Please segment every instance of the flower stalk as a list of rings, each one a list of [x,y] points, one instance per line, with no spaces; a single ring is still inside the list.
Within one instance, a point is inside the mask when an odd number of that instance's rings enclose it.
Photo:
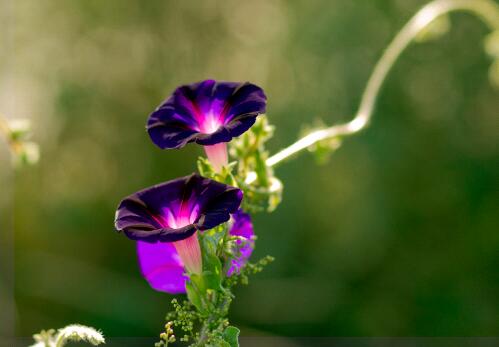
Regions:
[[[214,145],[204,146],[204,149],[208,159],[216,172],[219,173],[221,172],[223,167],[228,165],[227,143],[223,142]]]

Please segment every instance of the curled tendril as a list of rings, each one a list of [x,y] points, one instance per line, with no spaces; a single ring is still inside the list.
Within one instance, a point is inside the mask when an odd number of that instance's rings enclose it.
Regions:
[[[266,165],[272,167],[295,154],[322,141],[355,134],[367,127],[371,119],[380,90],[388,74],[402,53],[412,42],[419,41],[428,34],[434,34],[435,39],[440,34],[444,32],[448,23],[445,19],[448,13],[459,11],[469,12],[483,21],[492,32],[499,33],[499,6],[490,0],[436,0],[428,4],[418,11],[393,39],[375,66],[364,90],[358,110],[353,119],[347,123],[319,129],[303,137],[286,148],[271,156],[266,161]],[[491,80],[499,82],[499,64],[497,59],[491,70]],[[489,51],[495,50],[496,41],[487,45]],[[440,25],[435,26],[435,20],[440,20]]]

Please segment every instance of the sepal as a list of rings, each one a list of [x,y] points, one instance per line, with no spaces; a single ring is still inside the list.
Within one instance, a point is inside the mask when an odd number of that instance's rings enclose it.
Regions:
[[[206,177],[225,184],[235,187],[237,187],[237,183],[235,178],[233,174],[234,167],[238,164],[235,162],[231,162],[227,165],[221,168],[220,172],[217,172],[212,165],[209,160],[203,157],[198,157],[197,164],[198,170],[201,176]]]

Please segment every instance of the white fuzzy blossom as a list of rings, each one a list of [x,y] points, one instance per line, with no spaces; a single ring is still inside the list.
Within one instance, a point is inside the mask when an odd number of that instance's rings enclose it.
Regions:
[[[73,324],[58,330],[56,334],[54,330],[43,331],[33,336],[36,343],[29,347],[64,347],[68,341],[84,341],[96,346],[105,343],[105,340],[102,333],[93,328],[77,324]]]

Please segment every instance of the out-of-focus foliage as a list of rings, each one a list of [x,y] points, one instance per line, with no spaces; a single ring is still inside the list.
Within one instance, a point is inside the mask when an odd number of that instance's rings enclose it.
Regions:
[[[320,118],[329,124],[345,121],[355,112],[365,81],[385,45],[425,0],[172,1],[27,0],[9,2],[0,13],[5,30],[2,35],[0,103],[3,114],[31,116],[35,137],[43,152],[39,165],[19,173],[9,200],[2,196],[3,216],[14,216],[15,260],[16,335],[28,336],[46,326],[62,326],[73,320],[101,328],[109,336],[158,336],[172,297],[152,290],[138,273],[134,244],[113,232],[114,211],[120,198],[149,185],[194,172],[196,157],[202,154],[198,146],[189,146],[182,151],[160,151],[150,141],[144,129],[148,114],[179,84],[205,79],[248,80],[264,87],[269,99],[267,118],[277,128],[266,148],[273,152],[295,140],[302,126]],[[239,290],[231,312],[231,322],[242,328],[242,336],[266,334],[286,336],[331,335],[498,335],[499,293],[499,223],[497,212],[499,172],[498,95],[486,79],[491,60],[482,50],[486,28],[470,15],[453,15],[451,31],[437,40],[412,46],[395,68],[382,93],[370,128],[343,143],[326,165],[319,166],[306,154],[275,169],[285,186],[282,203],[273,214],[258,214],[254,222],[258,237],[255,258],[272,253],[277,260],[247,286]],[[12,188],[2,172],[2,187]],[[3,170],[6,154],[2,148],[0,158]]]

